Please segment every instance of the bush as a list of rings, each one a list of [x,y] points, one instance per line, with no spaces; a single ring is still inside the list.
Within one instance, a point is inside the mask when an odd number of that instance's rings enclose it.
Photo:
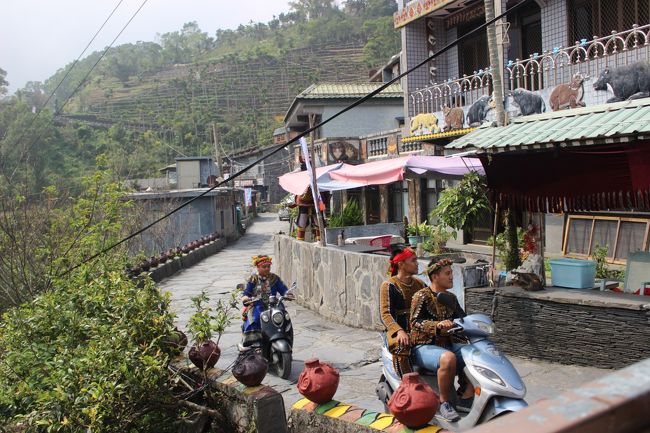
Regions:
[[[329,220],[328,226],[332,228],[349,226],[363,225],[363,214],[359,205],[356,200],[349,200],[340,214],[332,214]]]
[[[161,294],[150,280],[142,280],[142,284],[128,278],[115,266],[100,265],[98,270],[86,265],[65,281],[60,281],[53,290],[38,297],[30,303],[7,311],[0,326],[0,420],[0,431],[13,428],[22,431],[74,432],[87,431],[116,432],[141,431],[162,431],[161,426],[170,425],[174,412],[163,409],[172,399],[167,382],[167,364],[173,353],[173,346],[164,343],[173,339],[173,315],[168,312],[169,298]]]
[[[596,261],[596,278],[603,279],[610,279],[625,280],[625,270],[620,270],[609,269],[607,265],[607,259],[608,246],[604,246],[596,245],[594,249],[592,254],[592,258]]]
[[[434,220],[437,218],[439,223],[454,230],[452,234],[455,238],[459,230],[471,231],[480,217],[485,213],[491,210],[487,196],[487,186],[484,177],[475,172],[468,172],[463,178],[457,186],[445,189],[441,194],[437,207],[430,214],[430,220]]]

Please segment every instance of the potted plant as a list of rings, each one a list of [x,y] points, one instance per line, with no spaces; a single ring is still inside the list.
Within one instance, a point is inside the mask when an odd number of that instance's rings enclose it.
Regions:
[[[445,244],[453,235],[442,225],[437,225],[436,227],[430,226],[430,231],[428,239],[425,240],[423,244],[423,249],[427,252],[432,255],[439,255],[443,253]]]
[[[418,225],[413,225],[410,224],[406,225],[406,232],[408,239],[409,244],[413,247],[416,247],[418,242],[419,242],[419,230]]]
[[[192,346],[189,351],[188,356],[193,364],[204,371],[209,368],[213,368],[220,356],[221,351],[218,345],[221,337],[224,332],[233,319],[232,311],[236,306],[236,293],[232,292],[227,300],[219,299],[214,308],[209,305],[209,298],[204,290],[200,295],[191,298],[195,311],[188,321],[187,329],[192,338]],[[216,342],[212,339],[216,337]]]

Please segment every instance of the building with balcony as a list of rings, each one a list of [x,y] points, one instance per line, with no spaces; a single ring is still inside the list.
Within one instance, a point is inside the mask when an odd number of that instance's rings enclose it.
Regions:
[[[624,142],[638,146],[642,144],[644,128],[630,128],[631,133],[614,132],[596,137],[597,128],[581,129],[590,122],[590,111],[609,111],[603,104],[629,98],[625,87],[635,84],[629,68],[633,65],[642,71],[641,83],[650,82],[650,77],[644,73],[649,58],[650,4],[647,0],[536,0],[510,13],[496,25],[498,48],[501,61],[505,108],[511,123],[528,127],[529,135],[521,133],[519,144],[501,147],[493,141],[489,147],[479,140],[486,139],[482,128],[494,122],[492,70],[489,64],[486,31],[471,32],[485,21],[483,0],[417,0],[402,3],[394,17],[395,27],[402,30],[402,69],[406,70],[423,61],[444,46],[462,37],[457,45],[403,79],[406,126],[401,141],[425,150],[445,148],[444,153],[475,150],[505,156],[509,152],[533,152],[543,149],[563,148],[570,145],[570,131],[545,139],[544,130],[534,126],[540,121],[548,128],[577,128],[582,132],[582,145],[613,146]],[[648,250],[648,235],[637,236],[641,241],[634,243],[626,231],[645,232],[650,224],[649,215],[639,206],[613,206],[611,201],[596,212],[592,206],[569,205],[537,208],[546,210],[544,218],[547,253],[586,256],[594,252],[594,239],[606,239],[610,260],[623,262],[628,251],[617,253],[618,245],[633,244],[632,249]],[[464,242],[483,243],[492,231],[493,217],[487,216],[474,233],[465,233]],[[645,122],[643,104],[638,107],[618,107],[620,115],[636,113],[638,122]],[[497,15],[522,2],[517,0],[502,0],[495,5]],[[518,206],[522,226],[532,218],[525,206]],[[514,171],[514,167],[501,164],[501,169]],[[649,96],[642,91],[632,98]],[[593,151],[607,152],[603,147]],[[466,134],[470,139],[458,138]]]

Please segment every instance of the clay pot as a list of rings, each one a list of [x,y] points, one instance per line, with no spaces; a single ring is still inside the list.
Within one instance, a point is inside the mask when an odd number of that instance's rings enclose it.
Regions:
[[[188,353],[188,357],[193,364],[200,369],[209,368],[213,368],[220,356],[221,351],[214,341],[208,340],[196,345],[191,347]]]
[[[142,271],[142,268],[138,265],[137,265],[130,269],[130,271],[131,275],[135,276],[139,275]]]
[[[160,262],[158,258],[154,256],[151,256],[149,260],[150,266],[153,267],[157,267]]]
[[[264,357],[257,353],[253,352],[253,353],[241,357],[232,369],[233,376],[241,383],[249,387],[257,386],[261,384],[268,371],[268,362]]]
[[[179,354],[183,352],[187,345],[188,341],[186,334],[181,331],[177,328],[174,328],[173,332],[171,333],[170,338],[165,340],[165,343],[172,347],[172,351],[179,353]]]
[[[403,376],[401,384],[394,393],[388,403],[388,406],[392,414],[403,424],[410,428],[416,428],[427,424],[434,416],[439,406],[439,399],[431,387],[422,380],[418,373],[408,373]]]
[[[181,252],[185,254],[189,253],[191,250],[190,244],[186,244],[181,248]]]
[[[150,264],[149,261],[145,260],[146,261],[141,262],[139,266],[143,272],[147,272],[150,268]]]
[[[159,262],[162,264],[166,263],[169,258],[170,257],[168,252],[164,251],[162,253],[161,251],[159,258]]]
[[[331,401],[337,389],[339,382],[339,372],[328,364],[319,362],[318,358],[313,358],[305,361],[305,368],[300,374],[297,386],[299,392],[310,401],[318,404],[322,404]]]

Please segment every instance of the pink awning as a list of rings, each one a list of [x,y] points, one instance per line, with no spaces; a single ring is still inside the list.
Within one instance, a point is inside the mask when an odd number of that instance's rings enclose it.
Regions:
[[[297,172],[291,172],[283,175],[278,178],[280,186],[285,190],[293,194],[303,194],[310,184],[309,176],[307,171],[299,171]],[[348,165],[341,163],[337,163],[330,165],[316,168],[316,172],[317,182],[320,184],[318,180],[331,171]]]
[[[371,162],[353,166],[349,165],[330,172],[329,176],[333,179],[343,182],[352,182],[356,184],[373,185],[386,184],[403,180],[405,168],[420,174],[427,172],[450,176],[461,176],[471,171],[476,171],[484,175],[484,170],[478,158],[448,158],[440,156],[407,156]]]

